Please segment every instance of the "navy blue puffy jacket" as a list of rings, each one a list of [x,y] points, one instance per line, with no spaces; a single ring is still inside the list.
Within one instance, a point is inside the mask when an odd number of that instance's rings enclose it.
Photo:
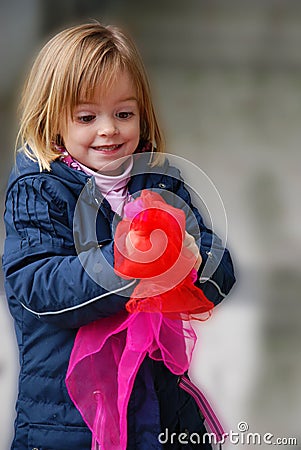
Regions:
[[[58,161],[52,163],[50,172],[40,172],[37,164],[19,152],[16,165],[10,177],[7,192],[5,217],[6,237],[3,261],[6,293],[11,313],[14,318],[21,365],[14,441],[11,449],[20,450],[32,449],[47,450],[88,450],[91,446],[91,435],[69,398],[64,382],[70,354],[78,327],[100,318],[112,315],[123,309],[137,281],[121,279],[112,273],[114,214],[97,189],[94,178],[72,169]],[[184,430],[194,432],[203,430],[198,410],[193,400],[177,386],[176,378],[160,363],[156,363],[147,358],[138,373],[128,408],[128,449],[133,450],[162,449],[157,437],[161,430],[168,426],[170,431],[180,432]],[[214,260],[214,248],[219,254],[222,248],[220,241],[205,226],[198,212],[191,204],[190,197],[180,177],[178,170],[169,166],[167,160],[163,167],[146,174],[140,169],[132,177],[128,186],[132,194],[145,188],[156,189],[169,201],[170,193],[177,194],[170,199],[176,206],[184,208],[187,204],[187,230],[197,238],[200,232],[203,262],[199,274],[209,255]],[[202,288],[209,299],[218,304],[230,290],[235,281],[231,259],[228,251],[224,250],[220,264],[210,279],[197,285]],[[73,223],[76,204],[83,223]],[[74,241],[80,242],[80,258]],[[96,221],[96,227],[85,226]],[[94,236],[90,229],[98,230]],[[214,247],[210,248],[214,237]],[[170,448],[177,449],[174,443]]]

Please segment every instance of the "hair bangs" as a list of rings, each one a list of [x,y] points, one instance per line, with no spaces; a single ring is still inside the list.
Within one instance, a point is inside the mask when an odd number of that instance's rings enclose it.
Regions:
[[[87,55],[87,58],[83,58],[82,62],[82,66],[78,72],[79,73],[78,80],[78,84],[73,91],[75,93],[75,97],[72,103],[74,107],[81,102],[85,101],[89,102],[94,96],[96,91],[102,94],[109,90],[116,80],[119,73],[125,69],[125,65],[122,57],[116,49],[109,48],[104,52],[96,49],[94,53]]]

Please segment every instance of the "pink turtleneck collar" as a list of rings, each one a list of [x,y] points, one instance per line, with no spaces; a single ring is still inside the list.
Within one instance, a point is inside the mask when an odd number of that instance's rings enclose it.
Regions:
[[[122,166],[124,170],[121,174],[112,176],[103,174],[95,171],[85,166],[78,161],[76,161],[79,166],[83,172],[90,176],[94,176],[97,187],[110,204],[112,208],[112,210],[116,212],[120,215],[122,215],[124,206],[128,200],[128,192],[127,185],[130,178],[131,172],[133,165],[133,157],[131,156],[126,159]]]
[[[122,165],[124,170],[120,175],[110,176],[95,171],[87,167],[71,156],[68,152],[65,147],[55,144],[55,149],[61,153],[60,160],[73,169],[76,170],[82,171],[88,175],[94,177],[97,187],[110,204],[113,211],[117,212],[120,215],[122,215],[124,206],[130,198],[128,194],[127,185],[130,178],[133,165],[133,156],[131,155],[126,159]],[[141,151],[149,151],[151,143],[147,143],[142,147]]]

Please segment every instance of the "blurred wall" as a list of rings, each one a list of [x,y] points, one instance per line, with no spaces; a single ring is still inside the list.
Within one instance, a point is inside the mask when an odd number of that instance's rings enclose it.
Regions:
[[[21,82],[35,52],[49,35],[65,26],[93,18],[125,26],[134,37],[142,54],[150,76],[154,97],[166,135],[168,152],[184,157],[200,167],[212,179],[224,202],[228,223],[228,243],[235,263],[238,281],[231,295],[208,322],[195,325],[200,338],[194,358],[191,374],[207,392],[229,428],[236,432],[238,422],[245,420],[253,432],[272,432],[276,437],[289,436],[298,437],[300,443],[299,420],[301,411],[300,306],[300,254],[301,246],[299,198],[300,194],[301,88],[301,3],[296,0],[189,0],[185,3],[168,0],[147,2],[132,0],[123,1],[29,0],[25,3],[18,0],[12,0],[0,6],[0,48],[2,65],[0,78],[1,184],[2,210],[7,177],[13,158],[14,138],[17,126],[16,112]],[[13,405],[16,393],[17,359],[11,320],[2,294],[0,330],[7,345],[0,350],[0,449],[6,450],[12,431]],[[4,230],[1,224],[1,245],[3,249]]]

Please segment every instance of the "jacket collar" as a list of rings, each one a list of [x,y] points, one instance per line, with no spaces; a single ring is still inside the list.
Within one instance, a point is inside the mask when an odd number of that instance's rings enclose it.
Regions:
[[[60,180],[69,185],[76,191],[80,192],[85,184],[92,178],[93,184],[95,184],[94,179],[83,172],[74,169],[61,162],[58,160],[51,163],[51,170],[47,171],[45,170],[41,171],[38,163],[30,158],[22,151],[18,151],[16,158],[16,163],[9,177],[7,193],[17,181],[25,177],[44,174],[48,174]],[[139,155],[139,157],[134,159],[134,164],[132,172],[132,176],[129,182],[128,187],[130,194],[133,194],[141,189],[160,186],[160,181],[165,178],[169,171],[169,165],[167,159],[162,166],[150,168],[148,163],[149,159],[145,153]]]
[[[8,192],[17,181],[25,177],[38,175],[45,174],[49,174],[53,176],[61,179],[68,183],[72,184],[77,187],[81,189],[85,185],[89,178],[84,172],[76,171],[64,164],[58,161],[51,162],[51,171],[43,170],[41,172],[38,162],[31,159],[21,150],[19,150],[16,156],[16,162],[14,167],[10,175],[8,182],[8,186],[7,190]]]

